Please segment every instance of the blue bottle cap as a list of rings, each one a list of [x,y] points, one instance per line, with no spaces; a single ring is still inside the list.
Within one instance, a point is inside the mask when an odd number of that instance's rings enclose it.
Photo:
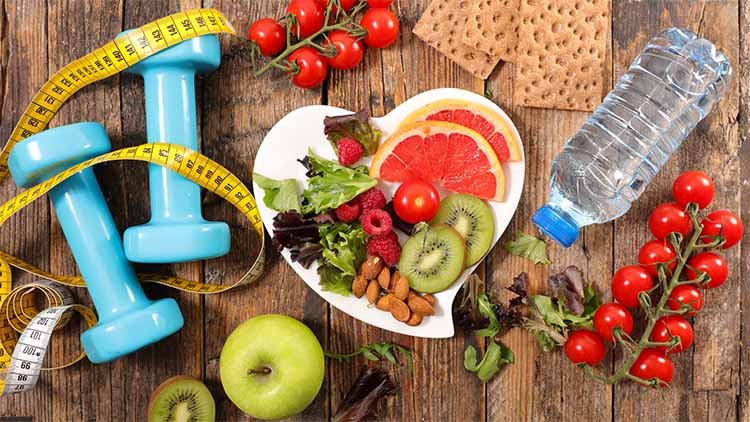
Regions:
[[[573,223],[563,214],[557,211],[548,205],[545,205],[538,210],[531,219],[542,232],[567,248],[571,246],[577,238],[579,233],[579,228]]]

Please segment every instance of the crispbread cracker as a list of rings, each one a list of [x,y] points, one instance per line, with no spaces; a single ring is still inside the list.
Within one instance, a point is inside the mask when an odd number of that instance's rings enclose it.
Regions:
[[[490,55],[473,47],[464,45],[462,41],[463,33],[468,17],[471,12],[471,0],[433,0],[427,8],[413,30],[414,34],[471,73],[482,79],[486,79],[499,62],[499,57]]]
[[[462,40],[466,45],[471,46],[492,56],[496,56],[506,62],[515,62],[516,55],[515,50],[518,43],[518,34],[519,22],[518,11],[521,0],[477,0],[468,19],[464,32]]]
[[[601,101],[604,90],[604,67],[610,23],[610,0],[573,0],[566,2],[551,0],[521,0],[520,8],[519,43],[517,52],[514,100],[518,104],[531,107],[592,111]]]

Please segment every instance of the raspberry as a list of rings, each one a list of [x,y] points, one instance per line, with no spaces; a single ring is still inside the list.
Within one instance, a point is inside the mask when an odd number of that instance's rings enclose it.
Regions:
[[[361,216],[360,221],[365,232],[371,236],[377,236],[384,235],[391,231],[392,231],[393,225],[391,217],[386,211],[380,210],[369,210]]]
[[[380,210],[384,208],[387,202],[385,196],[383,192],[376,188],[372,188],[360,194],[355,198],[354,198],[353,202],[359,203],[361,207],[363,214],[370,210]]]
[[[359,204],[351,202],[345,203],[336,208],[335,213],[336,217],[340,220],[347,223],[355,221],[360,215],[361,208]]]
[[[371,237],[367,240],[367,251],[369,255],[378,255],[389,265],[395,265],[399,260],[401,252],[401,247],[398,241],[398,238],[395,232],[391,231],[384,235]]]
[[[336,144],[340,164],[347,167],[359,161],[362,156],[363,148],[361,144],[352,138],[342,138]]]

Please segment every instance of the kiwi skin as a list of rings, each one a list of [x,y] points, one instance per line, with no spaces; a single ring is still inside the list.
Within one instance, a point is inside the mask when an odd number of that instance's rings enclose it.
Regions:
[[[200,381],[192,377],[184,375],[179,375],[170,378],[161,383],[153,392],[149,404],[147,414],[147,420],[150,422],[162,422],[163,419],[156,419],[160,416],[155,415],[157,401],[162,393],[168,388],[179,383],[186,383],[185,388],[197,388],[202,390],[203,395],[210,398],[210,402],[198,403],[204,407],[206,412],[203,419],[196,419],[196,422],[211,421],[215,421],[215,402],[208,388]]]

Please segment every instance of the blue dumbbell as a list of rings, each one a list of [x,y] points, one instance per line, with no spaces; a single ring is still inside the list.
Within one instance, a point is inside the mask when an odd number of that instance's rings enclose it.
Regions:
[[[201,260],[225,255],[230,250],[230,234],[228,224],[221,222],[208,222],[202,218],[200,187],[181,176],[160,166],[149,165],[151,220],[147,224],[128,228],[124,234],[124,249],[129,260],[142,263],[168,263]],[[194,150],[198,149],[196,113],[195,80],[196,73],[208,73],[219,67],[221,58],[218,38],[214,35],[206,35],[181,42],[128,68],[126,72],[142,75],[145,83],[145,105],[148,142],[167,142],[181,145]]]
[[[153,343],[178,331],[184,323],[178,304],[171,298],[152,301],[147,298],[132,267],[125,257],[120,236],[92,169],[88,168],[72,176],[49,191],[49,197],[98,314],[100,322],[80,335],[83,347],[91,362],[98,363],[109,361]],[[104,128],[98,123],[85,122],[50,129],[25,139],[13,148],[9,157],[9,169],[16,184],[22,187],[31,187],[80,162],[110,151],[111,146]]]

